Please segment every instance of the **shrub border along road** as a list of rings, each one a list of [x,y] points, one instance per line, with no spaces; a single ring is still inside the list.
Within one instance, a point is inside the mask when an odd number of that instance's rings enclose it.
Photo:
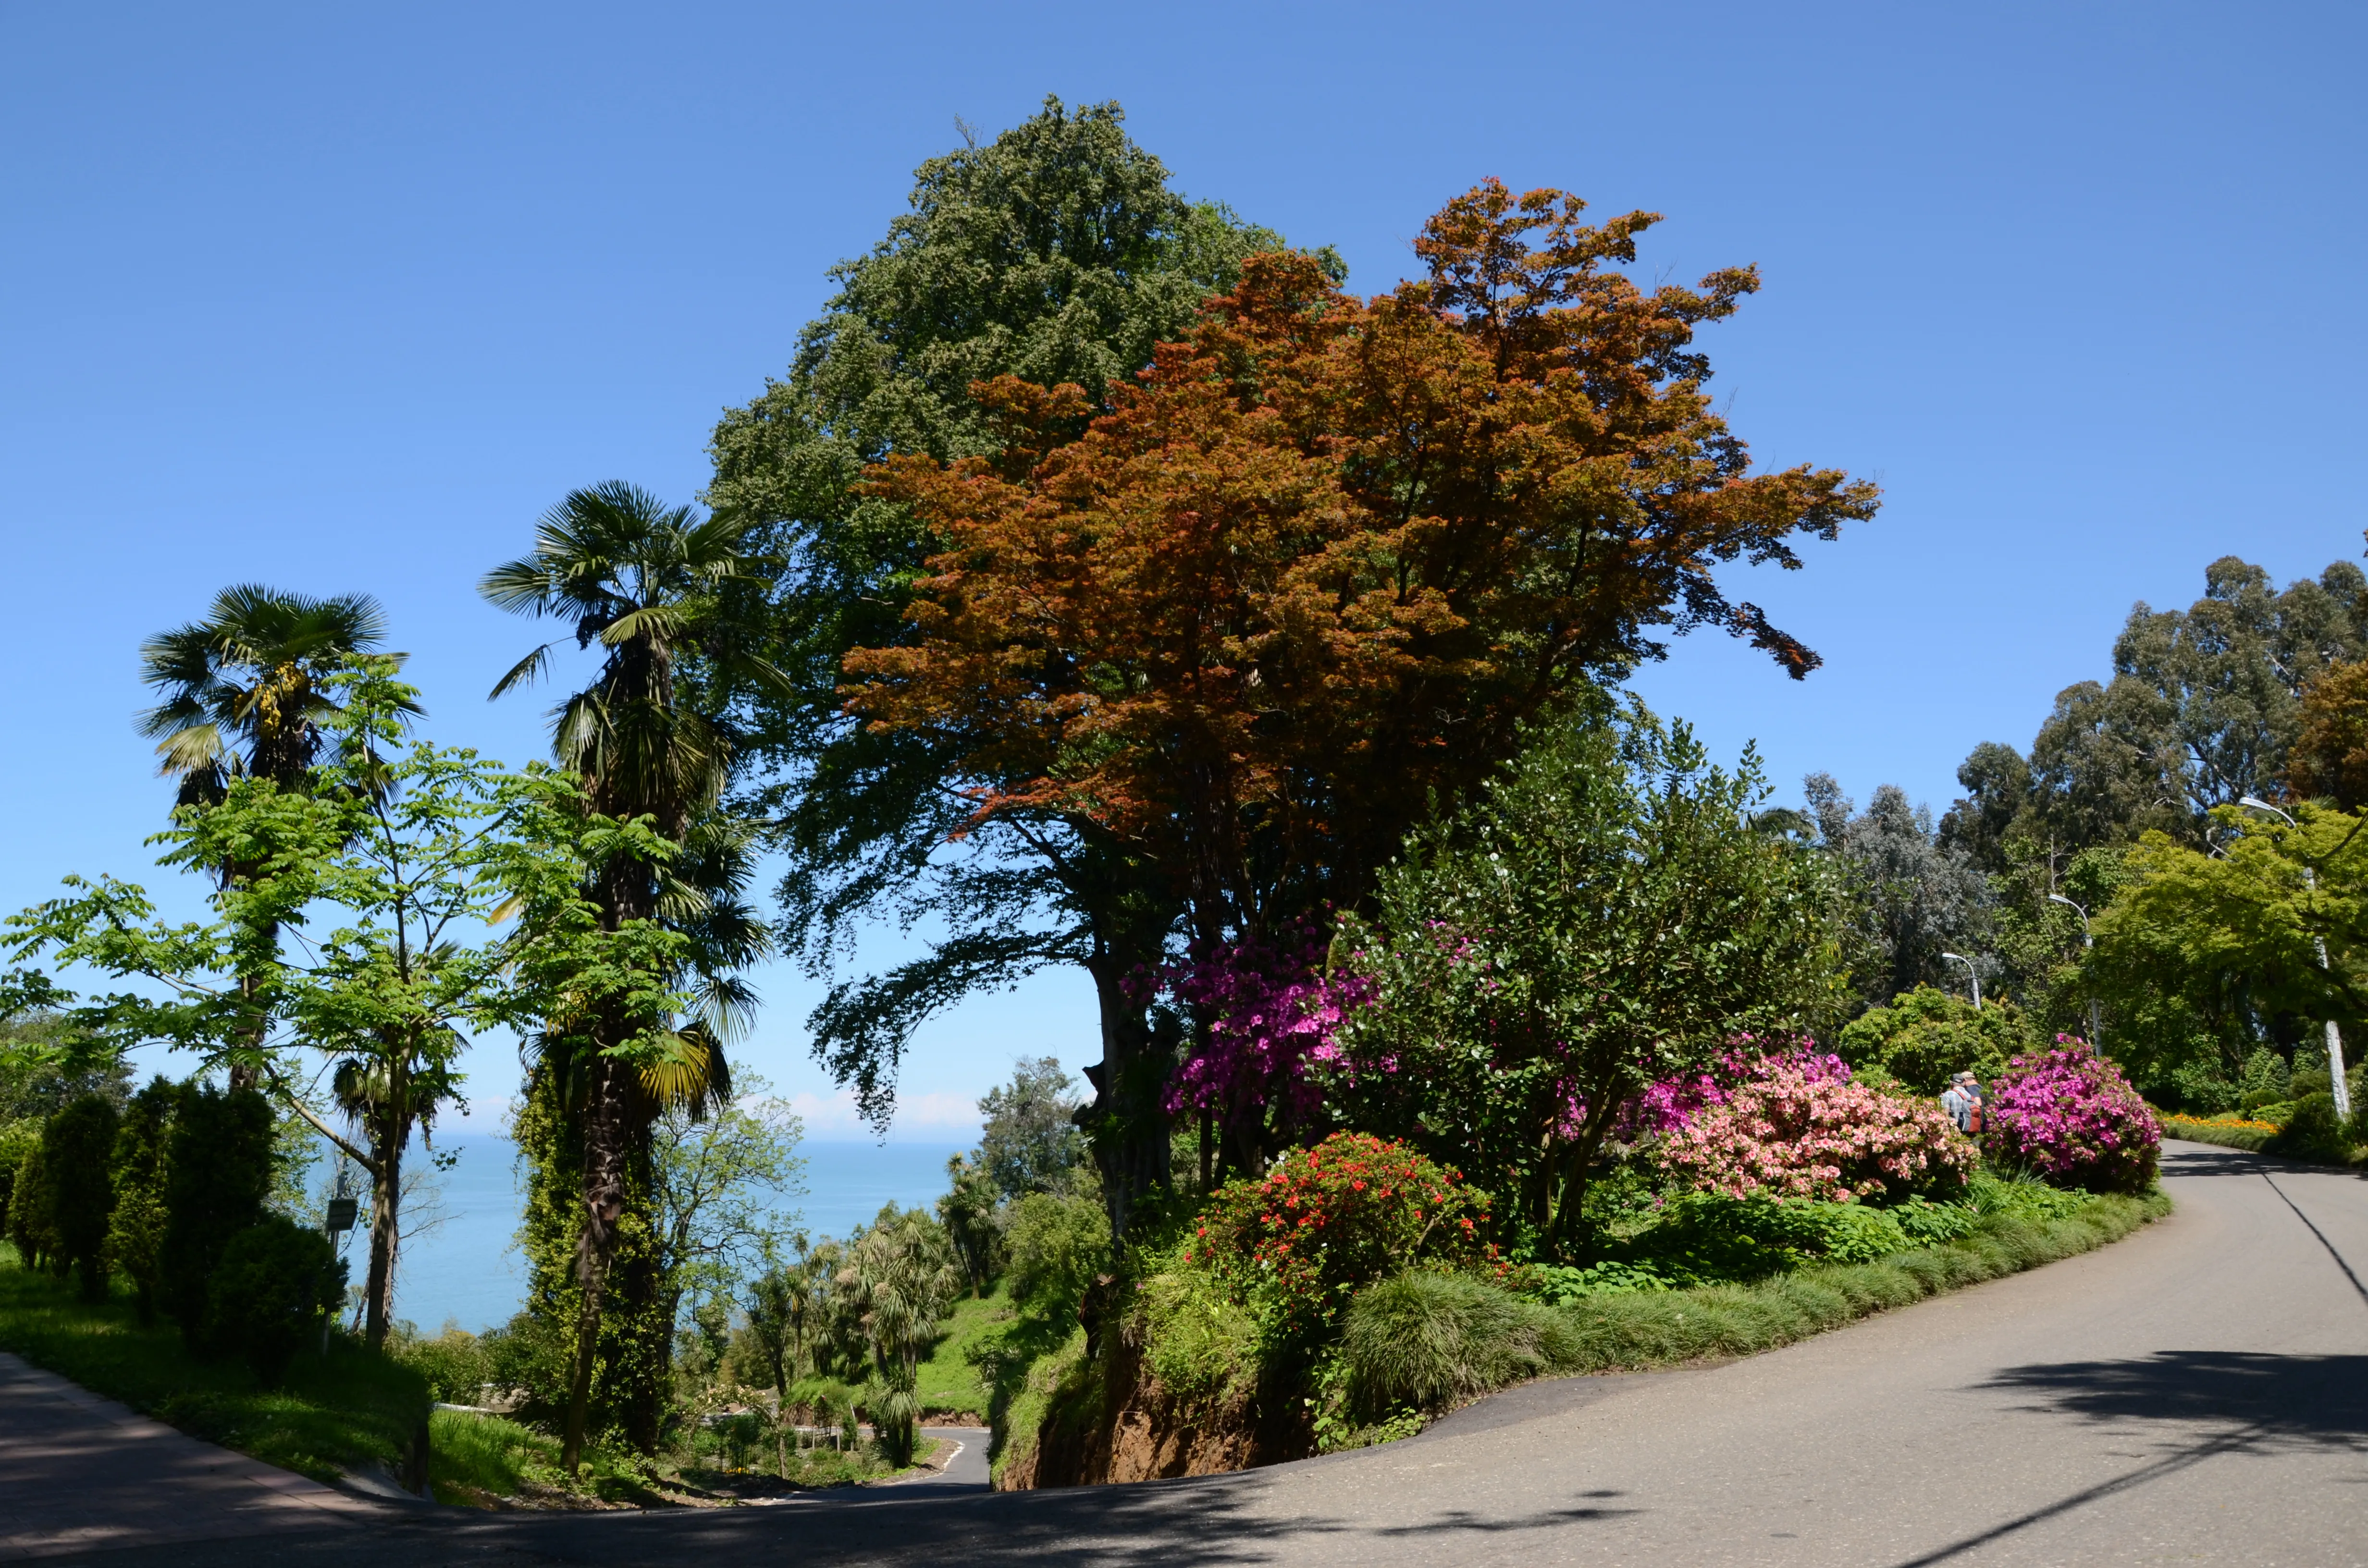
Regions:
[[[2157,1192],[2143,1198],[2100,1197],[2067,1219],[2042,1221],[1998,1216],[1959,1240],[1866,1263],[1809,1268],[1751,1286],[1725,1285],[1582,1301],[1564,1309],[1579,1337],[1579,1357],[1570,1371],[1579,1374],[1649,1369],[1751,1355],[1782,1346],[1872,1314],[2084,1253],[2122,1238],[2171,1210],[2170,1199]]]
[[[2106,1196],[2090,1199],[2076,1214],[2052,1221],[1994,1215],[1965,1237],[1861,1264],[1816,1267],[1753,1285],[1720,1285],[1585,1300],[1557,1310],[1574,1336],[1550,1378],[1665,1369],[1727,1360],[1782,1347],[1881,1312],[2073,1256],[2120,1240],[2172,1210],[2171,1199],[2157,1191],[2140,1198]],[[1083,1358],[1083,1331],[1033,1366],[999,1426],[994,1470],[998,1484],[1008,1466],[1033,1450],[1056,1393]],[[1389,1437],[1412,1435],[1398,1427]]]
[[[2159,1119],[2164,1137],[2238,1149],[2260,1153],[2278,1135],[2274,1129],[2163,1117]]]

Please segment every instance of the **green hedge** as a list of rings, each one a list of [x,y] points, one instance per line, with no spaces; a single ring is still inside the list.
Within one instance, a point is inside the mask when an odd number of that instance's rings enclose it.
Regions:
[[[2164,1137],[2258,1152],[2278,1134],[2268,1129],[2204,1122],[2176,1121],[2166,1119],[2161,1123]]]
[[[1583,1300],[1565,1309],[1577,1340],[1565,1370],[1577,1374],[1646,1369],[1754,1354],[1797,1341],[1879,1311],[1907,1306],[1930,1296],[2021,1271],[2113,1242],[2170,1210],[2170,1199],[2157,1193],[2144,1198],[2099,1197],[2072,1217],[2047,1221],[1997,1215],[1964,1239],[1867,1263],[1810,1268],[1751,1286],[1718,1286]]]

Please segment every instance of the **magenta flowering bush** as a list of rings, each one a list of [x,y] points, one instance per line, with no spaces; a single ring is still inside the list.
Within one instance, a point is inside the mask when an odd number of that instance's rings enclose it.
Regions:
[[[1321,1102],[1321,1089],[1310,1080],[1311,1068],[1343,1062],[1337,1034],[1346,1012],[1366,999],[1372,983],[1356,975],[1326,976],[1326,942],[1321,930],[1310,924],[1279,940],[1199,945],[1189,961],[1163,971],[1158,978],[1205,1022],[1202,1040],[1169,1082],[1165,1108],[1171,1116],[1189,1110],[1211,1112],[1224,1125],[1274,1119],[1281,1130],[1294,1126]],[[1395,1071],[1394,1060],[1374,1063],[1379,1071]]]
[[[2117,1067],[2078,1038],[2059,1035],[2054,1051],[2012,1058],[1986,1097],[1984,1151],[2002,1163],[2020,1165],[2052,1185],[2098,1192],[2137,1193],[2151,1186],[2156,1176],[2161,1131],[2151,1111]]]
[[[1976,1150],[1936,1103],[1885,1095],[1850,1080],[1848,1068],[1832,1058],[1802,1052],[1766,1059],[1659,1142],[1656,1155],[1665,1169],[1698,1188],[1740,1199],[1756,1195],[1847,1201],[1873,1196],[1950,1195],[1962,1187],[1978,1161]]]

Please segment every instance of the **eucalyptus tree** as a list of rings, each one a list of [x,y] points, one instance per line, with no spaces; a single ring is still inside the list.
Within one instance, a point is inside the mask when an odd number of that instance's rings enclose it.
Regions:
[[[592,681],[552,710],[553,759],[578,781],[586,817],[643,824],[661,853],[608,855],[584,890],[605,930],[654,922],[681,934],[676,981],[695,997],[695,1017],[659,1031],[655,1051],[628,1049],[649,1037],[647,1011],[619,1002],[581,1027],[536,1034],[530,1089],[556,1098],[555,1145],[529,1155],[549,1165],[565,1149],[580,1150],[574,1183],[576,1336],[563,1461],[572,1468],[580,1455],[598,1361],[600,1324],[613,1274],[636,1325],[621,1388],[609,1391],[631,1439],[645,1449],[655,1445],[670,1323],[660,1311],[666,1290],[652,1210],[652,1124],[671,1107],[700,1110],[730,1100],[726,1039],[746,1020],[754,997],[735,971],[763,953],[767,936],[744,898],[754,863],[753,831],[719,810],[733,756],[733,733],[685,690],[680,666],[694,648],[717,673],[756,691],[782,686],[771,665],[723,635],[720,594],[757,575],[740,518],[667,505],[633,485],[613,482],[571,493],[540,519],[532,551],[487,573],[481,592],[497,608],[564,624],[579,650],[599,649],[602,662]],[[531,650],[492,689],[495,699],[543,676],[563,637]],[[620,1270],[620,1239],[629,1231],[635,1242]]]
[[[385,615],[374,597],[359,594],[316,598],[251,583],[222,589],[205,618],[153,637],[142,648],[142,678],[160,699],[139,717],[142,733],[156,741],[162,773],[177,780],[176,809],[200,808],[218,802],[236,778],[262,778],[289,791],[302,790],[321,747],[324,722],[338,710],[328,678],[384,642]],[[215,869],[225,885],[251,873],[251,868],[233,856]],[[233,1086],[252,1086],[256,1070],[248,1062],[232,1062],[228,1068]],[[270,1021],[258,1014],[248,1025],[249,1040],[260,1040]],[[251,976],[244,988],[253,1001]]]

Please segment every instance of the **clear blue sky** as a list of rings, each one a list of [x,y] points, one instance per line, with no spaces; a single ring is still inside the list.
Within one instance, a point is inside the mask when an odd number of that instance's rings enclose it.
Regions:
[[[565,489],[616,476],[688,499],[718,409],[756,394],[827,292],[823,269],[879,238],[923,158],[1025,117],[1043,96],[1118,100],[1185,190],[1344,255],[1367,292],[1400,277],[1423,216],[1482,176],[1575,188],[1603,211],[1659,210],[1645,269],[1678,278],[1754,260],[1766,290],[1706,340],[1736,423],[1763,461],[1837,463],[1886,486],[1884,513],[1789,576],[1742,573],[1736,586],[1829,661],[1800,687],[1744,649],[1697,637],[1638,684],[1729,752],[1756,736],[1787,793],[1822,767],[1861,797],[1885,780],[1945,807],[1956,762],[1981,739],[2026,743],[2058,687],[2099,672],[2132,601],[2186,603],[2209,559],[2236,551],[2285,579],[2361,553],[2360,392],[2363,12],[2338,6],[0,6],[0,488],[20,669],[0,690],[8,737],[0,907],[44,897],[70,869],[140,875],[168,794],[133,728],[137,645],[237,579],[381,597],[433,710],[433,733],[520,761],[541,746],[539,703],[481,699],[533,632],[480,605],[472,585]],[[1023,1050],[1094,1056],[1086,987],[1069,977],[968,1006],[930,1028],[906,1075],[921,1121],[955,1115]],[[813,987],[778,971],[752,1061],[784,1087],[821,1093],[801,1028]],[[481,1095],[507,1094],[516,1068],[492,1047],[472,1062]]]

